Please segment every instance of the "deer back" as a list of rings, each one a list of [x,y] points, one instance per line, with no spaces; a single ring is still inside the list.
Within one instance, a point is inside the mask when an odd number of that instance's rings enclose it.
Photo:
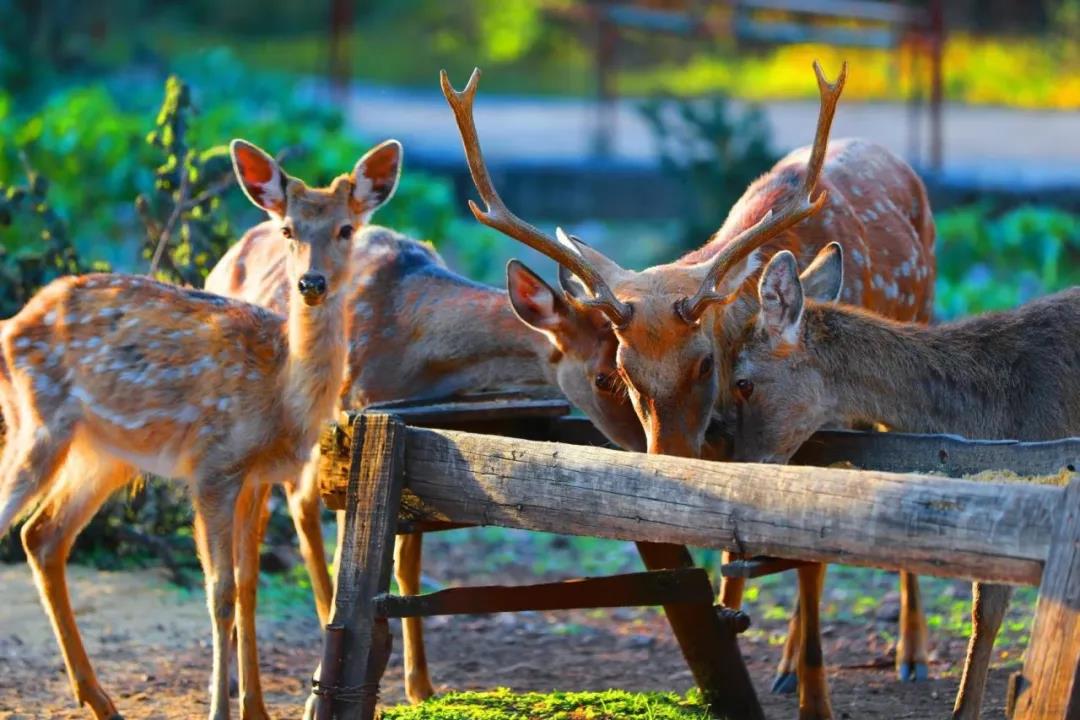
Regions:
[[[844,248],[844,283],[842,301],[902,321],[930,322],[933,312],[935,272],[935,232],[925,186],[911,167],[882,146],[860,139],[840,139],[830,143],[818,186],[827,193],[826,205],[820,210],[764,245],[759,252],[764,259],[788,249],[804,268],[829,242],[840,242]],[[759,221],[773,207],[784,202],[802,186],[810,147],[795,149],[749,187],[731,211],[723,226],[705,246],[683,257],[679,263],[692,264],[710,259],[730,240]],[[757,273],[748,276],[739,294],[755,303]],[[733,317],[731,325],[740,330],[744,317]]]
[[[351,254],[351,277],[346,297],[348,360],[340,401],[349,407],[361,407],[374,402],[412,397],[439,396],[492,389],[531,389],[552,393],[551,349],[515,318],[504,291],[469,280],[449,270],[433,247],[383,227],[369,226],[357,233]],[[284,250],[273,239],[274,228],[266,222],[249,230],[223,257],[207,279],[208,290],[262,304],[278,313],[287,313],[289,297],[283,268]]]

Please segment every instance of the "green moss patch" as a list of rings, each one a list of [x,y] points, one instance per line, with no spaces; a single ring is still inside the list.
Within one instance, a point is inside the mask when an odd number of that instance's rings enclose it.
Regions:
[[[635,693],[618,690],[592,692],[514,693],[504,687],[490,691],[476,692],[456,692],[437,697],[418,705],[387,708],[382,715],[383,720],[708,720],[708,713],[695,692],[683,697],[675,693]]]

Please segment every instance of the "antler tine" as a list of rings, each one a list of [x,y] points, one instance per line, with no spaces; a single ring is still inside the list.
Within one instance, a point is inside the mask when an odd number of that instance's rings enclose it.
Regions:
[[[440,71],[440,82],[443,93],[455,117],[461,137],[470,173],[485,208],[481,209],[474,201],[469,200],[470,209],[478,221],[548,256],[575,274],[586,286],[595,297],[581,302],[584,306],[599,309],[617,326],[623,326],[630,318],[632,310],[630,306],[618,300],[600,275],[575,248],[566,246],[515,215],[507,208],[492,183],[481,149],[473,115],[473,103],[481,72],[476,67],[463,91],[455,91],[445,70]]]
[[[727,244],[714,261],[697,293],[676,303],[676,312],[685,321],[691,324],[697,323],[705,309],[713,304],[732,302],[735,294],[723,295],[715,291],[717,282],[738,263],[758,248],[823,207],[827,199],[825,190],[812,197],[823,167],[833,118],[846,79],[847,63],[843,63],[840,74],[834,84],[827,81],[818,62],[814,61],[813,66],[818,83],[821,100],[816,132],[801,192],[775,211],[771,210],[754,225],[743,231]]]

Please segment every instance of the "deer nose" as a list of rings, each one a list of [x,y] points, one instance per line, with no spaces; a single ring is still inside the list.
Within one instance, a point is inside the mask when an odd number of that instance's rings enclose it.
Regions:
[[[327,282],[325,276],[319,273],[308,272],[301,276],[298,282],[298,290],[308,304],[317,304],[325,296],[327,289]]]

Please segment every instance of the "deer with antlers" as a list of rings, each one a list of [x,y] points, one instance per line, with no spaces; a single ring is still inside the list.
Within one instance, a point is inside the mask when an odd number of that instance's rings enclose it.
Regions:
[[[228,674],[231,636],[235,617],[242,652],[239,657],[242,717],[265,718],[254,660],[254,599],[258,554],[253,527],[234,527],[238,498],[246,488],[296,475],[307,460],[322,423],[332,416],[346,365],[344,296],[353,231],[393,194],[399,175],[401,146],[393,140],[376,147],[326,189],[314,189],[285,174],[270,155],[238,139],[230,146],[236,174],[248,198],[271,216],[283,247],[290,299],[287,319],[254,305],[133,276],[97,275],[61,278],[40,291],[17,315],[0,324],[0,409],[9,427],[0,463],[0,535],[25,511],[38,504],[21,532],[28,559],[63,655],[76,700],[102,719],[119,717],[116,707],[98,683],[78,632],[66,587],[65,562],[74,538],[104,500],[141,470],[188,481],[196,512],[195,535],[204,572],[214,640],[210,718],[229,717]]]
[[[843,278],[840,245],[835,245],[812,282],[818,291],[807,292],[807,277],[798,275],[794,257],[785,251],[774,256],[760,278],[758,314],[747,322],[735,347],[732,375],[739,398],[724,424],[733,438],[735,460],[785,462],[814,431],[829,424],[877,422],[902,431],[958,434],[989,439],[1043,440],[1080,435],[1080,291],[1077,287],[1033,302],[1017,309],[934,326],[899,323],[858,308],[832,302],[840,297]],[[1008,605],[1010,587],[976,583],[973,594],[973,632],[953,718],[970,720],[978,717],[993,643]]]
[[[518,321],[504,291],[469,280],[451,271],[432,247],[386,228],[370,226],[356,233],[351,250],[352,279],[345,294],[348,334],[346,369],[338,397],[340,407],[359,408],[376,402],[421,397],[438,397],[489,390],[517,390],[545,394],[556,391],[560,377],[590,377],[608,370],[588,365],[594,357],[554,350],[546,340]],[[271,220],[253,228],[221,258],[206,280],[206,290],[257,304],[287,316],[290,302],[286,249],[279,241],[279,226]],[[289,509],[297,530],[301,552],[311,579],[318,614],[323,625],[328,621],[333,590],[327,567],[320,521],[321,503],[315,473],[317,458],[313,457],[302,472],[283,481]],[[410,700],[417,703],[434,694],[423,649],[422,622],[418,617],[402,620],[406,693]],[[631,408],[599,396],[594,411],[609,421],[600,427],[611,440],[629,447],[643,447],[643,435]],[[400,592],[411,595],[420,592],[422,534],[398,535],[394,567]],[[242,500],[237,524],[263,530],[269,486],[259,486]],[[522,283],[533,276],[524,269]],[[592,325],[577,332],[594,332]]]
[[[562,298],[575,313],[600,316],[599,331],[588,343],[611,353],[612,376],[596,379],[589,393],[626,393],[644,430],[648,452],[693,456],[724,457],[728,444],[723,436],[708,432],[714,417],[722,417],[734,402],[727,359],[734,336],[757,309],[751,281],[765,254],[788,249],[807,262],[833,239],[842,238],[852,247],[845,270],[854,281],[844,289],[848,300],[899,320],[928,321],[932,312],[934,230],[924,187],[911,168],[883,148],[857,139],[828,144],[829,131],[847,68],[833,84],[828,83],[815,63],[822,104],[813,146],[791,153],[749,188],[709,244],[674,263],[636,272],[625,270],[595,250],[558,230],[554,239],[513,215],[498,196],[485,165],[471,111],[480,74],[475,70],[463,92],[454,91],[444,71],[441,86],[458,124],[472,177],[486,208],[469,203],[477,220],[551,257],[567,271]],[[800,624],[790,636],[776,685],[791,687],[795,635],[799,636],[798,670],[801,718],[831,717],[817,634],[817,601],[823,576],[822,567],[800,570]],[[903,608],[897,663],[902,679],[925,677],[926,636],[914,575],[902,579]],[[558,345],[571,343],[541,310],[549,290],[517,299],[541,309],[522,318]],[[736,605],[741,588],[735,583],[725,590],[725,600]],[[510,278],[511,297],[518,295]],[[566,392],[573,403],[581,398]]]

